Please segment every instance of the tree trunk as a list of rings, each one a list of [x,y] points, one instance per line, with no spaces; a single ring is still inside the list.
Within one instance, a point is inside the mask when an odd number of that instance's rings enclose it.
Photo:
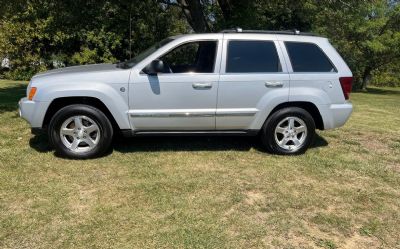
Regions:
[[[232,16],[232,7],[230,1],[231,0],[218,0],[218,3],[221,9],[223,16],[225,20],[225,21],[229,22],[231,20]]]
[[[201,0],[177,0],[188,22],[193,29],[196,33],[203,33],[209,31],[209,27],[204,14],[203,7],[200,1]]]
[[[362,90],[367,90],[367,86],[368,86],[372,77],[372,69],[370,67],[366,67],[364,70],[362,82]]]

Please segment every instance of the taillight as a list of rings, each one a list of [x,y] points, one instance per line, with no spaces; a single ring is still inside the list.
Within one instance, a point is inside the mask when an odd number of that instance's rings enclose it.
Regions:
[[[342,89],[345,99],[348,100],[349,98],[350,93],[352,89],[352,87],[353,77],[340,77],[339,79]]]

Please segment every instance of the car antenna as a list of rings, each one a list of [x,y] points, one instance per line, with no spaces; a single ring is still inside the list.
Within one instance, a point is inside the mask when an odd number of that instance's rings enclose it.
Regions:
[[[131,6],[130,4],[129,15],[129,58],[131,61],[132,53],[132,21],[131,10]]]

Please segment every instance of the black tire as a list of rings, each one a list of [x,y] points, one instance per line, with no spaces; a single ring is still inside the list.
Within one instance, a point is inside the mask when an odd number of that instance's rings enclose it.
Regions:
[[[262,143],[265,149],[269,152],[274,154],[285,155],[292,155],[301,154],[305,152],[309,147],[313,141],[315,134],[315,123],[311,115],[305,110],[301,108],[295,107],[288,107],[279,110],[270,115],[264,124],[260,135]],[[279,124],[290,117],[294,117],[298,119],[304,123],[306,127],[306,131],[308,131],[304,133],[305,138],[299,147],[294,149],[286,149],[281,147],[275,137],[275,130]],[[302,134],[295,134],[292,136],[300,136],[302,139]],[[296,147],[293,142],[293,145],[289,144],[285,146]],[[283,138],[284,135],[279,135]]]
[[[64,107],[57,112],[52,118],[49,125],[48,131],[50,143],[52,144],[58,154],[65,157],[75,159],[86,159],[98,157],[103,155],[110,147],[112,141],[113,135],[113,128],[111,123],[104,113],[98,109],[94,107],[88,105],[80,104],[75,104]],[[75,116],[84,116],[89,118],[95,122],[98,127],[100,135],[96,146],[88,151],[80,152],[76,152],[70,149],[64,144],[60,135],[60,130],[63,123],[70,118]]]

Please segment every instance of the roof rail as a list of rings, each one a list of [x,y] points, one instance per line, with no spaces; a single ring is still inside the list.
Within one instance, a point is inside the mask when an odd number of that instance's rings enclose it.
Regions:
[[[242,30],[244,29],[237,27],[239,28],[230,29],[226,29],[219,32],[222,33],[246,33],[265,34],[274,34],[293,35],[300,35],[311,36],[315,36],[317,35],[312,33],[306,32],[300,32],[300,31],[295,29],[293,30],[278,31],[266,30]]]

